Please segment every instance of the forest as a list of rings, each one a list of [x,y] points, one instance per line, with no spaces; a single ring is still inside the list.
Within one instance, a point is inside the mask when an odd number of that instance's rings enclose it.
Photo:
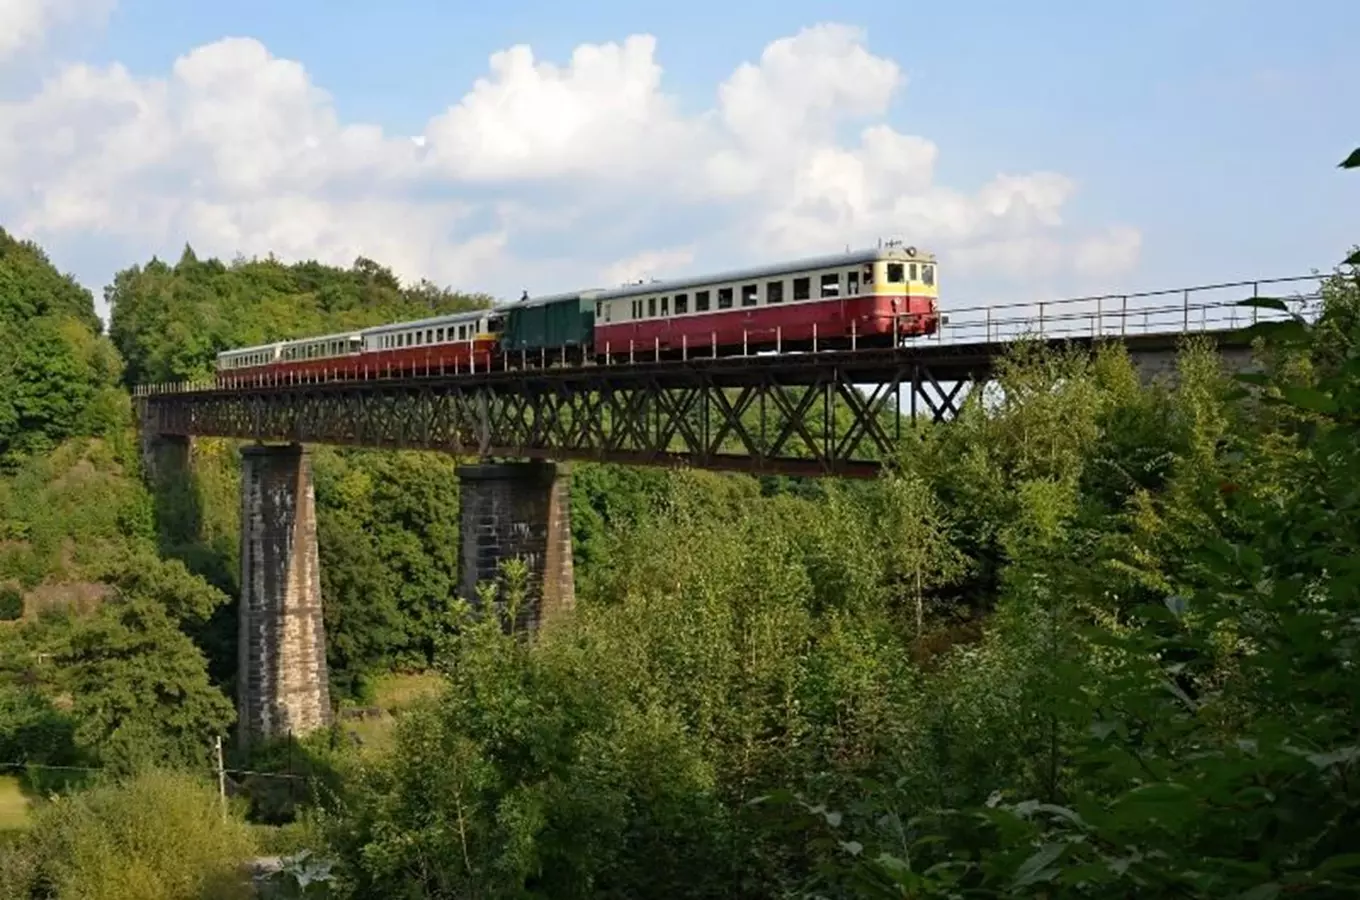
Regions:
[[[1185,341],[1173,380],[1144,382],[1118,343],[1090,353],[1017,343],[991,386],[950,423],[911,426],[883,475],[872,481],[798,480],[576,464],[571,507],[578,599],[575,613],[527,641],[496,607],[458,596],[458,460],[437,454],[316,448],[313,458],[332,696],[343,712],[329,731],[241,752],[226,742],[227,801],[220,798],[213,746],[233,728],[239,550],[238,447],[200,439],[189,480],[155,483],[142,470],[129,387],[203,376],[220,348],[483,305],[489,298],[401,282],[379,263],[360,258],[349,268],[267,260],[159,259],[119,272],[104,293],[112,313],[105,330],[90,295],[34,245],[0,231],[0,779],[0,900],[241,897],[434,898],[1342,897],[1360,893],[1360,356],[1360,250],[1325,278],[1320,317],[1256,326],[1257,372],[1233,375],[1204,341]],[[242,867],[256,857],[281,857],[283,870],[253,888]]]

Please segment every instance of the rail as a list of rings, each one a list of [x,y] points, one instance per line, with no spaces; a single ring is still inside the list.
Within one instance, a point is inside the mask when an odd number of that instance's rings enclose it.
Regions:
[[[1233,331],[1263,321],[1281,320],[1294,315],[1313,320],[1320,305],[1323,274],[1209,284],[1177,289],[942,309],[939,325],[932,334],[905,340],[904,347],[981,346],[1033,338],[1044,340],[1091,339]],[[321,372],[300,382],[293,378],[277,379],[269,375],[228,379],[228,387],[283,387],[300,383],[321,383],[341,379],[338,373]],[[142,397],[213,390],[219,386],[213,379],[136,386],[135,395]],[[660,358],[660,344],[629,346],[629,360],[599,363],[618,366]],[[716,338],[712,345],[687,343],[680,349],[685,359],[699,360],[717,355]],[[743,352],[746,344],[782,344],[778,330],[744,331]],[[846,339],[819,342],[814,329],[810,349],[795,352],[845,351]],[[549,354],[536,361],[529,357],[500,359],[504,367],[515,361],[521,369],[537,361],[543,368],[557,362]],[[1242,301],[1270,297],[1284,302],[1286,311],[1243,305]],[[476,362],[462,372],[431,365],[424,374],[441,376],[478,373]],[[374,369],[370,378],[383,381],[385,373]],[[856,350],[853,326],[848,349]],[[610,348],[615,356],[624,348]],[[907,316],[896,316],[899,325]]]

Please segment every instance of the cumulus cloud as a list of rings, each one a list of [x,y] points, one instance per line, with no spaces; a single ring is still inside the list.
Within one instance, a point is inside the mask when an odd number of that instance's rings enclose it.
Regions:
[[[605,287],[610,287],[660,278],[670,275],[692,263],[695,256],[693,247],[679,247],[665,250],[650,250],[641,252],[607,266],[602,272],[601,284]]]
[[[871,53],[861,29],[826,23],[774,41],[717,86],[711,109],[688,117],[666,91],[652,36],[579,46],[564,66],[537,58],[527,45],[492,54],[488,73],[414,135],[390,134],[377,124],[341,122],[331,98],[298,61],[277,58],[257,40],[233,37],[188,51],[162,77],[138,78],[121,66],[72,65],[53,71],[35,95],[0,105],[0,220],[48,243],[93,236],[121,242],[134,260],[151,252],[173,253],[187,240],[203,254],[275,254],[347,264],[358,254],[381,260],[409,279],[424,277],[469,288],[513,291],[525,279],[542,291],[655,277],[699,268],[837,250],[891,236],[937,251],[950,267],[1013,273],[1040,271],[1099,277],[1119,274],[1137,263],[1141,236],[1126,226],[1085,234],[1068,230],[1062,214],[1077,185],[1054,172],[999,173],[968,189],[939,185],[934,174],[940,149],[926,137],[903,133],[884,120],[907,79],[896,61]],[[0,14],[39,32],[63,9],[104,0],[0,0]]]
[[[87,23],[103,19],[113,7],[113,0],[0,0],[0,64],[25,52],[31,53],[42,48],[50,31],[75,22]]]
[[[479,79],[459,103],[429,121],[425,135],[431,162],[450,177],[460,180],[506,180],[593,176],[617,177],[652,172],[681,160],[699,135],[674,113],[670,99],[661,92],[662,70],[655,58],[656,39],[649,35],[634,35],[620,44],[582,45],[576,49],[567,68],[535,60],[532,48],[521,44],[491,56],[491,77]]]

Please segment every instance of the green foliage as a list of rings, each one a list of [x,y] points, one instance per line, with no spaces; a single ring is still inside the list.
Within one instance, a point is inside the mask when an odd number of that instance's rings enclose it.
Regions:
[[[138,548],[151,549],[150,496],[128,471],[128,461],[117,445],[106,441],[71,440],[44,456],[29,457],[9,478],[0,477],[0,579],[14,579],[30,589],[44,583],[77,583],[95,580],[112,559]]]
[[[255,850],[247,827],[235,816],[224,816],[214,786],[189,776],[153,770],[122,784],[110,784],[39,806],[32,830],[0,851],[0,898],[18,900],[41,896],[61,900],[85,898],[144,900],[226,900],[251,896],[239,867]]]
[[[29,455],[45,452],[69,436],[100,436],[127,425],[129,407],[125,396],[115,388],[123,366],[109,341],[100,335],[101,325],[94,313],[92,296],[68,276],[59,275],[36,244],[16,241],[0,228],[0,344],[8,349],[0,363],[0,470],[13,467]]]
[[[14,763],[45,766],[67,766],[79,764],[80,758],[75,741],[75,720],[69,713],[59,710],[50,699],[32,688],[0,685],[0,763],[7,765]]]
[[[12,584],[0,585],[0,621],[12,621],[21,618],[24,612],[23,592]]]
[[[1182,355],[1179,389],[1167,401],[1171,458],[1159,485],[1141,485],[1118,507],[1066,502],[1052,486],[1030,494],[1031,525],[1011,528],[1003,596],[988,642],[1034,650],[1011,671],[1014,707],[1033,712],[1004,722],[1022,745],[1034,736],[1047,739],[981,783],[994,788],[985,802],[920,803],[911,778],[866,783],[844,810],[787,790],[769,796],[822,862],[813,884],[820,890],[857,896],[1223,897],[1350,896],[1360,890],[1360,860],[1355,839],[1360,811],[1355,775],[1360,743],[1354,716],[1360,685],[1352,660],[1360,641],[1360,574],[1354,549],[1360,544],[1360,434],[1360,321],[1354,314],[1360,295],[1353,271],[1339,271],[1326,287],[1321,321],[1265,329],[1268,371],[1237,379],[1261,389],[1254,397],[1237,390],[1201,348]]]
[[[361,257],[347,270],[310,262],[286,265],[276,260],[236,260],[228,266],[215,259],[199,260],[188,246],[178,263],[172,266],[158,260],[119,272],[104,294],[111,307],[110,336],[127,362],[128,384],[151,383],[201,378],[211,374],[215,354],[224,349],[357,328],[489,305],[489,297],[444,291],[426,282],[403,288],[389,270]]]
[[[209,681],[203,655],[180,626],[201,621],[225,598],[174,562],[166,563],[144,553],[117,561],[100,574],[110,592],[91,610],[53,609],[9,635],[0,674],[18,690],[26,705],[11,709],[0,703],[0,733],[8,728],[24,735],[35,708],[49,711],[44,721],[70,738],[59,746],[71,757],[127,772],[151,764],[178,763],[202,765],[212,737],[224,733],[233,718],[231,703]],[[18,762],[42,762],[57,751],[52,741],[25,740],[14,745]],[[57,715],[50,703],[61,697],[66,711]]]
[[[1144,384],[1123,347],[1062,351],[1021,343],[955,423],[909,430],[892,471],[874,483],[805,482],[579,465],[571,499],[580,607],[531,641],[516,631],[525,566],[506,563],[507,602],[457,602],[458,488],[453,461],[439,455],[319,451],[314,462],[331,670],[335,696],[367,697],[381,672],[438,665],[444,689],[400,712],[390,747],[350,751],[341,725],[296,747],[264,746],[239,765],[307,775],[306,799],[279,779],[247,778],[243,789],[257,819],[285,822],[310,803],[316,824],[278,885],[288,895],[479,897],[1203,897],[1348,896],[1360,891],[1357,700],[1360,599],[1360,282],[1353,257],[1325,284],[1322,320],[1255,327],[1262,372],[1234,378],[1205,341],[1182,346],[1174,386]],[[204,667],[207,648],[224,680],[232,667],[238,547],[236,448],[200,441],[193,468],[146,493],[122,474],[134,468],[113,416],[100,420],[97,330],[82,330],[79,295],[51,302],[26,289],[0,297],[52,321],[36,329],[47,368],[0,406],[0,441],[14,475],[0,480],[0,582],[21,584],[46,612],[0,633],[0,753],[142,771],[167,762],[205,770],[204,752],[232,715]],[[390,272],[364,259],[346,271],[310,264],[200,262],[188,249],[179,264],[129,269],[111,289],[115,338],[136,381],[200,376],[220,347],[362,324],[472,302],[424,285],[402,289]],[[0,854],[4,890],[55,889],[93,871],[118,886],[152,845],[62,843],[53,836],[119,789],[103,788],[40,813],[44,826]],[[89,610],[55,601],[77,576],[106,591]],[[39,280],[31,248],[4,245]],[[222,871],[217,858],[184,853],[204,872]],[[104,440],[53,443],[107,425]],[[181,878],[177,896],[205,889]]]
[[[453,602],[457,589],[459,542],[458,484],[454,460],[437,453],[357,452],[317,452],[314,462],[319,550],[326,563],[322,575],[331,678],[339,696],[358,694],[365,679],[395,668],[420,669],[430,665],[437,643],[451,630]]]
[[[93,618],[70,621],[70,633],[49,636],[61,684],[74,695],[74,712],[80,722],[76,737],[89,753],[106,765],[131,771],[150,763],[203,764],[212,738],[224,733],[234,718],[231,703],[209,683],[203,654],[180,629],[164,608],[143,594],[132,593],[102,605]]]

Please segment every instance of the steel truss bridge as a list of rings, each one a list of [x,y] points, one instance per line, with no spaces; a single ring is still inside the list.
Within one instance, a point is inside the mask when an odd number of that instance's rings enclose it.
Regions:
[[[454,373],[436,370],[414,376],[292,382],[238,382],[229,389],[191,383],[140,387],[135,394],[144,434],[438,450],[460,456],[600,461],[639,465],[679,465],[762,474],[872,476],[896,453],[905,430],[918,421],[942,422],[957,414],[965,397],[992,378],[996,362],[1017,339],[1090,348],[1104,341],[1122,341],[1134,357],[1173,354],[1184,335],[1203,334],[1221,347],[1249,347],[1248,325],[1291,315],[1313,316],[1320,298],[1321,276],[1302,276],[1134,294],[944,310],[949,320],[937,334],[895,348],[708,357],[609,365],[591,364]],[[1241,305],[1253,296],[1285,300],[1287,311]]]

